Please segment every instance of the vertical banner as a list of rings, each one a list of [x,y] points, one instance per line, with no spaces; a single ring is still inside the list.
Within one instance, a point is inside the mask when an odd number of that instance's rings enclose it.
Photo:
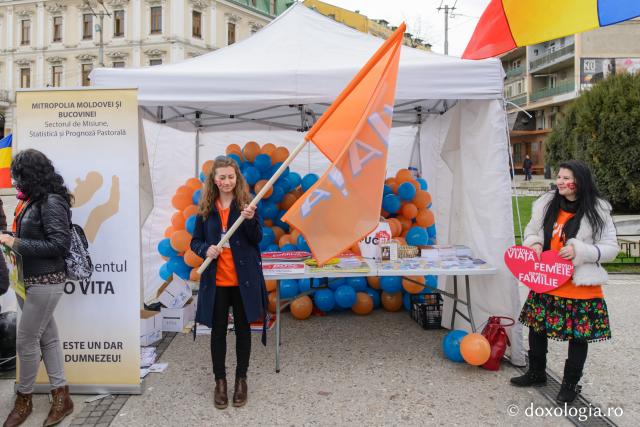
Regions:
[[[16,152],[31,148],[44,152],[51,160],[75,198],[72,221],[84,228],[95,270],[89,281],[66,281],[63,295],[55,313],[64,355],[66,377],[74,393],[140,393],[139,309],[140,305],[141,259],[139,185],[139,147],[137,89],[49,89],[17,92],[17,131],[14,143]],[[42,364],[37,380],[41,391],[49,381]]]

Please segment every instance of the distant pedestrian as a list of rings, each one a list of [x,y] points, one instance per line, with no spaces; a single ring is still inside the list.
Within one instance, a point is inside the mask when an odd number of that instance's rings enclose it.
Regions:
[[[529,155],[526,155],[524,160],[523,163],[523,169],[525,176],[525,181],[530,181],[532,178],[532,169],[533,163]]]
[[[519,318],[520,322],[529,327],[529,366],[526,374],[510,379],[514,386],[526,387],[546,384],[546,358],[548,338],[568,342],[568,357],[565,362],[563,382],[556,400],[561,403],[574,401],[582,387],[578,385],[587,357],[588,343],[610,339],[611,335],[608,312],[601,285],[606,284],[608,277],[600,263],[614,259],[618,252],[616,232],[612,217],[610,204],[600,197],[590,170],[583,162],[573,160],[561,164],[556,180],[557,189],[542,196],[534,203],[531,220],[525,229],[523,245],[534,249],[538,254],[547,250],[557,251],[560,257],[572,261],[575,269],[571,280],[554,290],[546,293],[530,291]]]

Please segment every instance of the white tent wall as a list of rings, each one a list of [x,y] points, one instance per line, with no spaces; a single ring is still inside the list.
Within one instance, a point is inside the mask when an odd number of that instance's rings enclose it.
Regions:
[[[503,257],[504,251],[514,243],[510,180],[508,169],[508,145],[503,104],[501,100],[472,101],[461,101],[444,115],[430,117],[423,123],[421,131],[421,156],[424,177],[428,180],[435,210],[438,241],[442,243],[464,244],[470,247],[476,255],[498,268],[498,273],[494,276],[472,277],[471,290],[473,298],[473,312],[476,325],[482,325],[490,315],[503,315],[517,319],[521,305],[517,282],[504,266]],[[521,324],[517,323],[508,330],[511,342],[511,362],[516,365],[525,365]],[[443,319],[449,319],[453,308],[449,299],[445,298]],[[445,283],[439,283],[440,288],[453,291],[453,281],[450,277]],[[468,323],[459,318],[453,327],[470,330]],[[459,290],[466,299],[464,288],[459,281]]]

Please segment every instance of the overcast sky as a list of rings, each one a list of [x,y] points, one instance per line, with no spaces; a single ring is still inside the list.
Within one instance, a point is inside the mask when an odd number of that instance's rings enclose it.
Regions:
[[[372,19],[383,19],[396,26],[405,20],[409,32],[432,44],[435,52],[444,53],[444,10],[438,12],[437,8],[446,4],[452,7],[455,3],[456,8],[450,16],[449,23],[449,55],[461,56],[473,32],[480,16],[490,0],[334,0],[322,0],[328,3],[354,11],[358,10],[363,14]]]

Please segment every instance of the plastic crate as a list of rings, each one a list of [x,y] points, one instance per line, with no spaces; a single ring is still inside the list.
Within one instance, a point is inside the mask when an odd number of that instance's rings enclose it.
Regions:
[[[441,327],[443,303],[443,300],[441,295],[437,293],[429,293],[431,294],[412,295],[411,300],[412,303],[411,316],[424,330],[435,329],[440,329]]]

